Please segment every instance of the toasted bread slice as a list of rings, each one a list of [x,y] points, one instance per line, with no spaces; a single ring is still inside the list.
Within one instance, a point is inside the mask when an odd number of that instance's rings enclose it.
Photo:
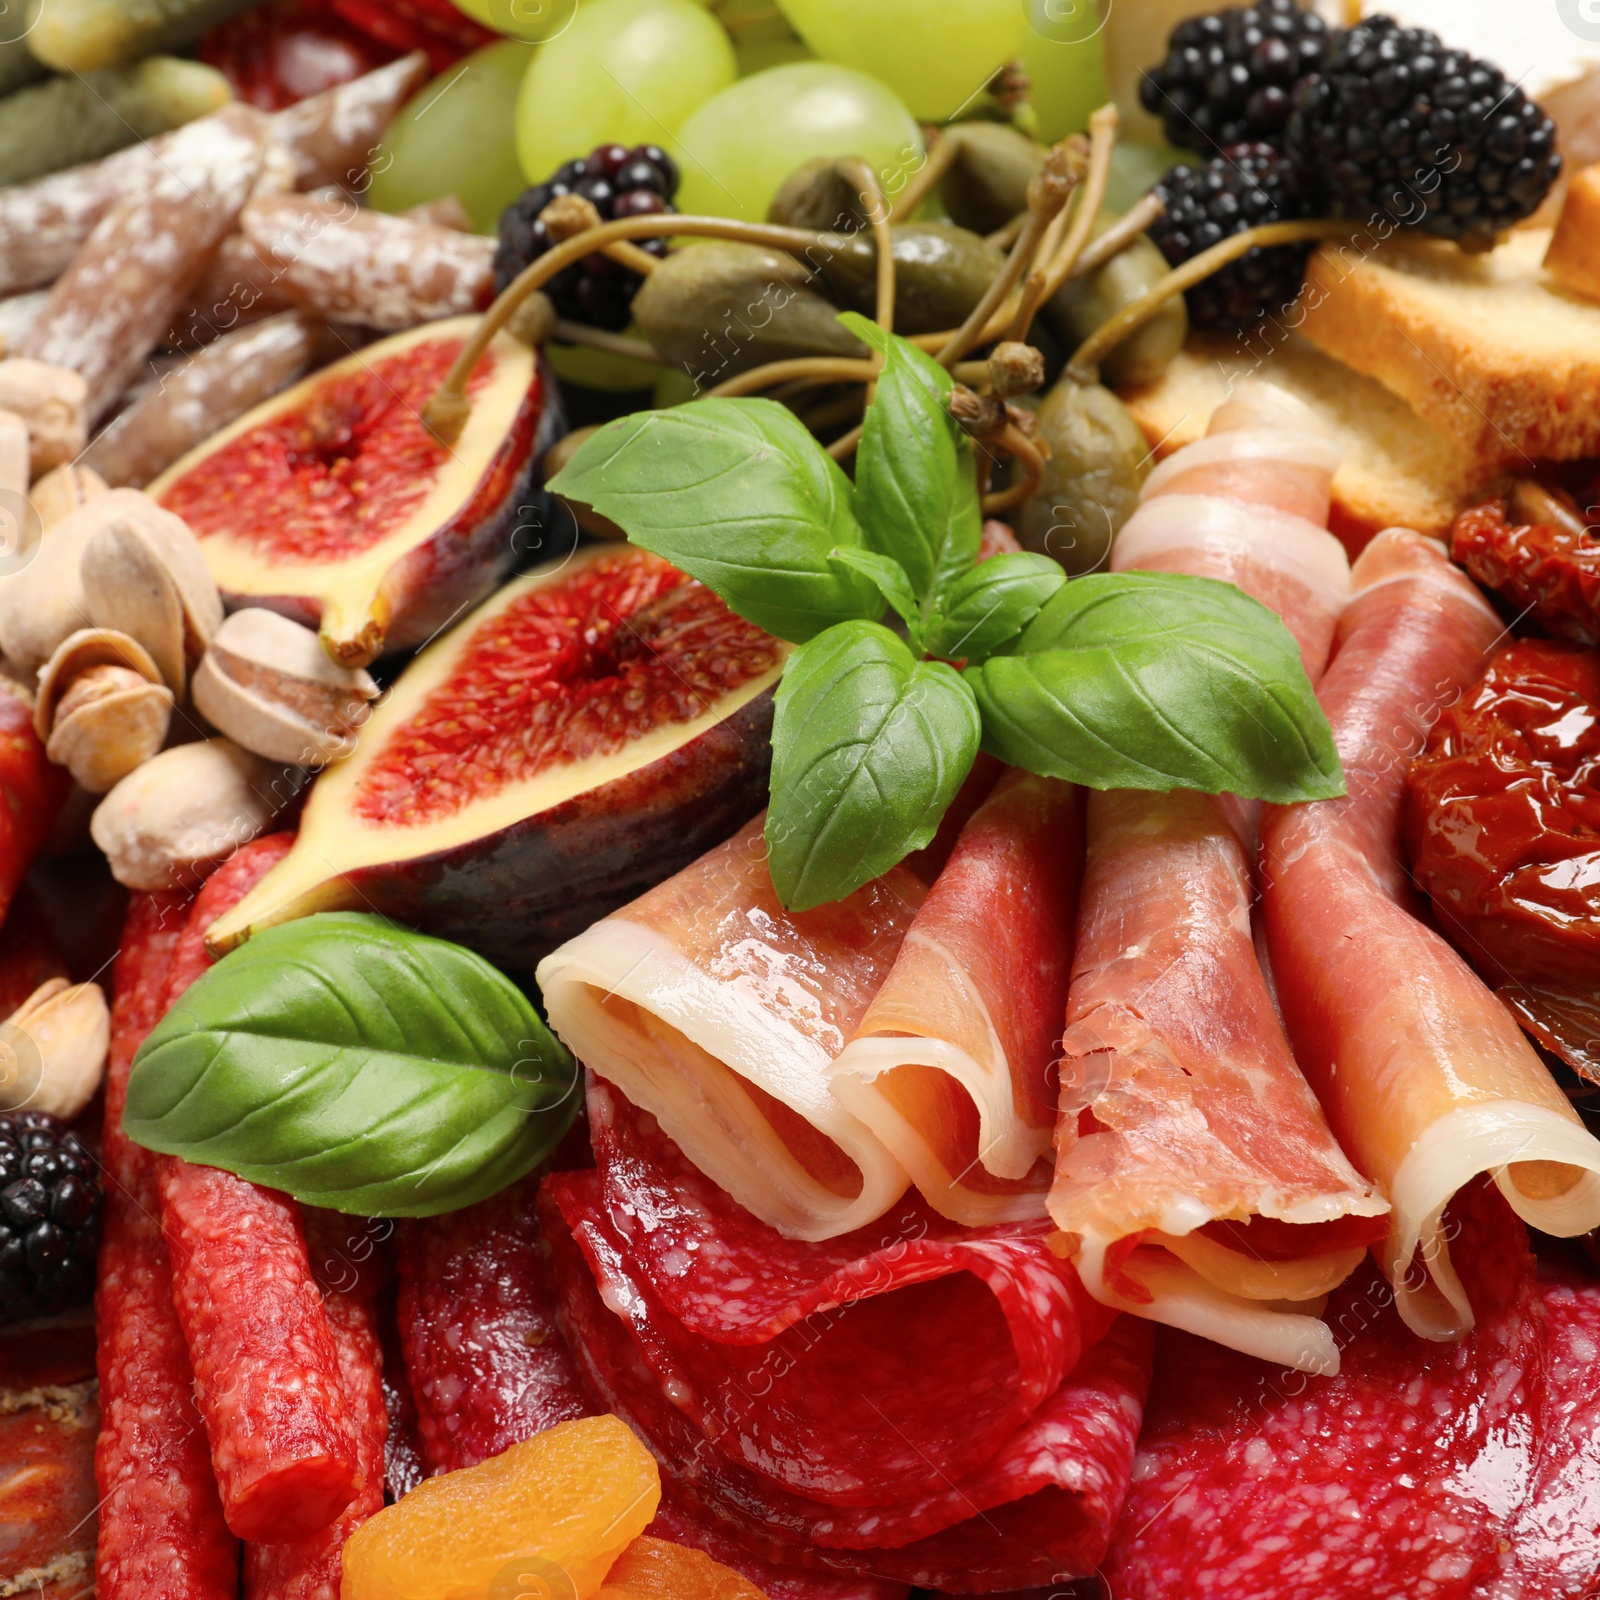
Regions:
[[[1543,265],[1550,231],[1525,228],[1489,253],[1470,256],[1446,241],[1394,237],[1380,244],[1325,245],[1312,257],[1297,314],[1299,331],[1329,355],[1376,379],[1468,449],[1506,468],[1525,468],[1538,460],[1565,460],[1600,454],[1600,305],[1565,291]]]
[[[1545,266],[1565,289],[1591,300],[1600,300],[1600,163],[1580,169],[1573,175],[1545,258]]]
[[[1280,335],[1247,348],[1234,338],[1193,336],[1160,382],[1122,397],[1160,456],[1203,435],[1212,412],[1238,381],[1255,375],[1279,385],[1309,404],[1348,453],[1334,480],[1333,528],[1353,551],[1381,528],[1398,525],[1438,534],[1493,481],[1496,474],[1452,438],[1433,429],[1380,384],[1340,364],[1297,337]]]

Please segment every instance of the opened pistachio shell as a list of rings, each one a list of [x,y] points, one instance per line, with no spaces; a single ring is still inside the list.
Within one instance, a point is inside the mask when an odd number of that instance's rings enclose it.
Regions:
[[[108,484],[93,468],[67,463],[52,470],[32,485],[29,496],[43,529],[47,530],[90,501],[108,492]]]
[[[152,684],[162,683],[160,671],[149,652],[131,636],[107,628],[85,628],[75,632],[62,641],[39,673],[34,710],[35,727],[41,739],[48,739],[60,704],[78,677],[96,667],[109,666],[127,669]]]
[[[148,653],[131,637],[106,629],[87,629],[68,637],[41,671],[34,723],[51,761],[68,768],[77,784],[89,794],[102,794],[163,747],[175,702]]]
[[[1074,576],[1105,566],[1114,536],[1136,507],[1149,466],[1149,451],[1140,429],[1116,395],[1100,384],[1078,384],[1066,376],[1047,394],[1037,413],[1039,434],[1050,450],[1040,490],[1020,508],[1014,528],[1023,547],[1052,557]]]
[[[838,161],[817,157],[796,169],[780,186],[769,205],[767,220],[781,225],[833,233],[852,234],[868,226],[859,186],[841,171]]]
[[[909,223],[891,229],[896,270],[895,328],[902,334],[929,333],[958,326],[974,308],[1004,264],[1004,255],[975,233],[948,223]],[[820,263],[822,278],[840,303],[867,315],[873,311],[876,295],[876,248],[870,235],[857,235],[823,251]]]
[[[975,121],[956,125],[945,135],[959,141],[955,159],[941,182],[941,195],[951,219],[960,226],[985,234],[998,230],[1027,207],[1027,185],[1043,164],[1046,150],[1016,128],[1004,124]]]
[[[297,780],[279,767],[221,738],[167,748],[120,781],[96,808],[89,830],[94,843],[105,853],[115,879],[129,888],[151,890],[185,887],[201,879],[209,867],[261,832],[294,796]]]
[[[37,551],[25,567],[0,581],[0,649],[18,673],[31,680],[67,636],[92,624],[81,578],[82,552],[101,524],[117,515],[116,497],[136,491],[117,491],[83,505],[44,533]]]
[[[178,696],[183,694],[190,665],[197,662],[222,622],[223,610],[217,587],[208,570],[197,540],[184,522],[142,494],[120,514],[104,522],[84,546],[80,575],[90,616],[100,626],[117,629],[139,640],[154,658],[165,682]],[[94,503],[105,505],[109,495]]]
[[[632,304],[634,318],[648,341],[670,362],[683,366],[700,385],[708,387],[738,373],[774,360],[813,355],[863,358],[869,353],[837,319],[837,308],[808,286],[808,269],[787,254],[741,243],[705,240],[671,254],[645,279]]]
[[[321,766],[354,748],[354,731],[365,721],[379,690],[365,669],[343,667],[328,656],[315,632],[273,612],[251,607],[228,617],[213,639],[194,675],[192,689],[196,708],[219,730],[245,749],[272,760],[305,766]]]
[[[22,1108],[47,1112],[66,1120],[74,1119],[91,1100],[103,1077],[108,1052],[110,1017],[104,994],[95,983],[72,985],[57,977],[43,984],[8,1018],[0,1022],[0,1109]]]
[[[1095,271],[1064,285],[1046,306],[1046,314],[1073,348],[1158,282],[1171,270],[1158,248],[1142,235]],[[1185,343],[1188,325],[1183,295],[1172,295],[1158,312],[1122,341],[1101,362],[1101,374],[1108,383],[1120,389],[1157,382]],[[1106,215],[1096,227],[1096,235],[1116,219]]]

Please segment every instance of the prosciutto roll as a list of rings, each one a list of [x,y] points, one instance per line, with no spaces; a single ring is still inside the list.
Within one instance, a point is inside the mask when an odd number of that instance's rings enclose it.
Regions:
[[[892,1151],[928,1202],[946,1217],[972,1226],[1044,1217],[1055,1109],[1054,1062],[1068,979],[1082,845],[1081,797],[1073,785],[1011,769],[969,820],[906,934],[892,969],[828,1076],[834,1095]]]
[[[1434,1339],[1457,1338],[1474,1324],[1473,1308],[1451,1261],[1444,1211],[1451,1198],[1476,1175],[1488,1171],[1522,1220],[1550,1234],[1575,1235],[1600,1225],[1600,1150],[1507,1011],[1456,952],[1419,916],[1401,845],[1406,769],[1440,710],[1479,674],[1501,624],[1439,544],[1396,528],[1374,539],[1354,566],[1356,594],[1340,624],[1335,659],[1318,691],[1346,771],[1346,797],[1265,811],[1262,826],[1263,919],[1275,986],[1295,1052],[1347,1153],[1390,1197],[1394,1207],[1380,1257],[1403,1317],[1415,1332]]]
[[[1358,1265],[1368,1243],[1382,1236],[1387,1204],[1342,1153],[1290,1050],[1255,953],[1251,922],[1253,806],[1182,791],[1092,794],[1088,807],[1089,848],[1062,1052],[1058,1156],[1049,1212],[1070,1243],[1086,1287],[1104,1302],[1275,1362],[1312,1372],[1337,1372],[1339,1351],[1320,1315],[1323,1298]],[[1350,580],[1342,548],[1323,528],[1337,455],[1285,395],[1259,384],[1218,410],[1207,437],[1177,453],[1153,473],[1142,505],[1113,546],[1113,567],[1182,572],[1230,581],[1281,614],[1296,636],[1309,674],[1321,672]]]
[[[819,1241],[850,1231],[883,1214],[909,1187],[906,1171],[874,1133],[833,1095],[827,1069],[857,1029],[888,973],[927,891],[912,871],[898,866],[842,901],[795,915],[784,910],[772,888],[760,817],[725,844],[551,953],[536,969],[551,1023],[580,1060],[653,1115],[690,1160],[758,1218],[792,1237]]]
[[[1294,635],[1313,683],[1325,665],[1337,618],[1349,594],[1349,564],[1342,545],[1327,529],[1332,479],[1344,454],[1297,399],[1267,383],[1249,381],[1213,415],[1206,435],[1158,464],[1146,480],[1141,505],[1118,534],[1111,555],[1111,570],[1166,571],[1229,581],[1280,615]]]

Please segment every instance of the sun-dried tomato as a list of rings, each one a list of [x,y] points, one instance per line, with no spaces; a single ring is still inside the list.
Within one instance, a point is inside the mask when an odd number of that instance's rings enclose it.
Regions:
[[[1480,583],[1502,595],[1521,611],[1530,609],[1545,628],[1556,635],[1588,644],[1600,643],[1600,538],[1591,530],[1549,522],[1511,523],[1504,500],[1493,500],[1462,513],[1451,528],[1451,554]]]
[[[1442,715],[1409,775],[1407,825],[1414,875],[1462,952],[1496,988],[1536,1040],[1590,1076],[1600,1078],[1600,650],[1541,640],[1511,643],[1495,655],[1481,680]]]

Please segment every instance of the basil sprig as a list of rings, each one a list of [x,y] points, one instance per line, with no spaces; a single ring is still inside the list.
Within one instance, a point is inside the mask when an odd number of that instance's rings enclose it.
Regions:
[[[225,1169],[314,1205],[367,1216],[425,1216],[456,1209],[495,1193],[539,1163],[564,1133],[578,1107],[577,1067],[512,981],[471,951],[361,913],[324,913],[263,931],[216,964],[190,987],[144,1043],[132,1066],[124,1122],[127,1135],[149,1149]]]
[[[616,521],[632,539],[712,587],[735,611],[796,645],[776,698],[772,790],[766,832],[773,883],[784,905],[800,911],[845,896],[929,841],[980,747],[1012,764],[1098,788],[1197,789],[1288,803],[1342,794],[1340,761],[1290,632],[1273,613],[1229,584],[1172,574],[1098,575],[1072,580],[1046,556],[1007,553],[980,564],[981,516],[973,444],[948,413],[951,375],[922,351],[852,312],[840,319],[885,359],[858,445],[854,485],[788,410],[766,399],[709,399],[663,412],[637,413],[608,425],[578,450],[550,487]]]

